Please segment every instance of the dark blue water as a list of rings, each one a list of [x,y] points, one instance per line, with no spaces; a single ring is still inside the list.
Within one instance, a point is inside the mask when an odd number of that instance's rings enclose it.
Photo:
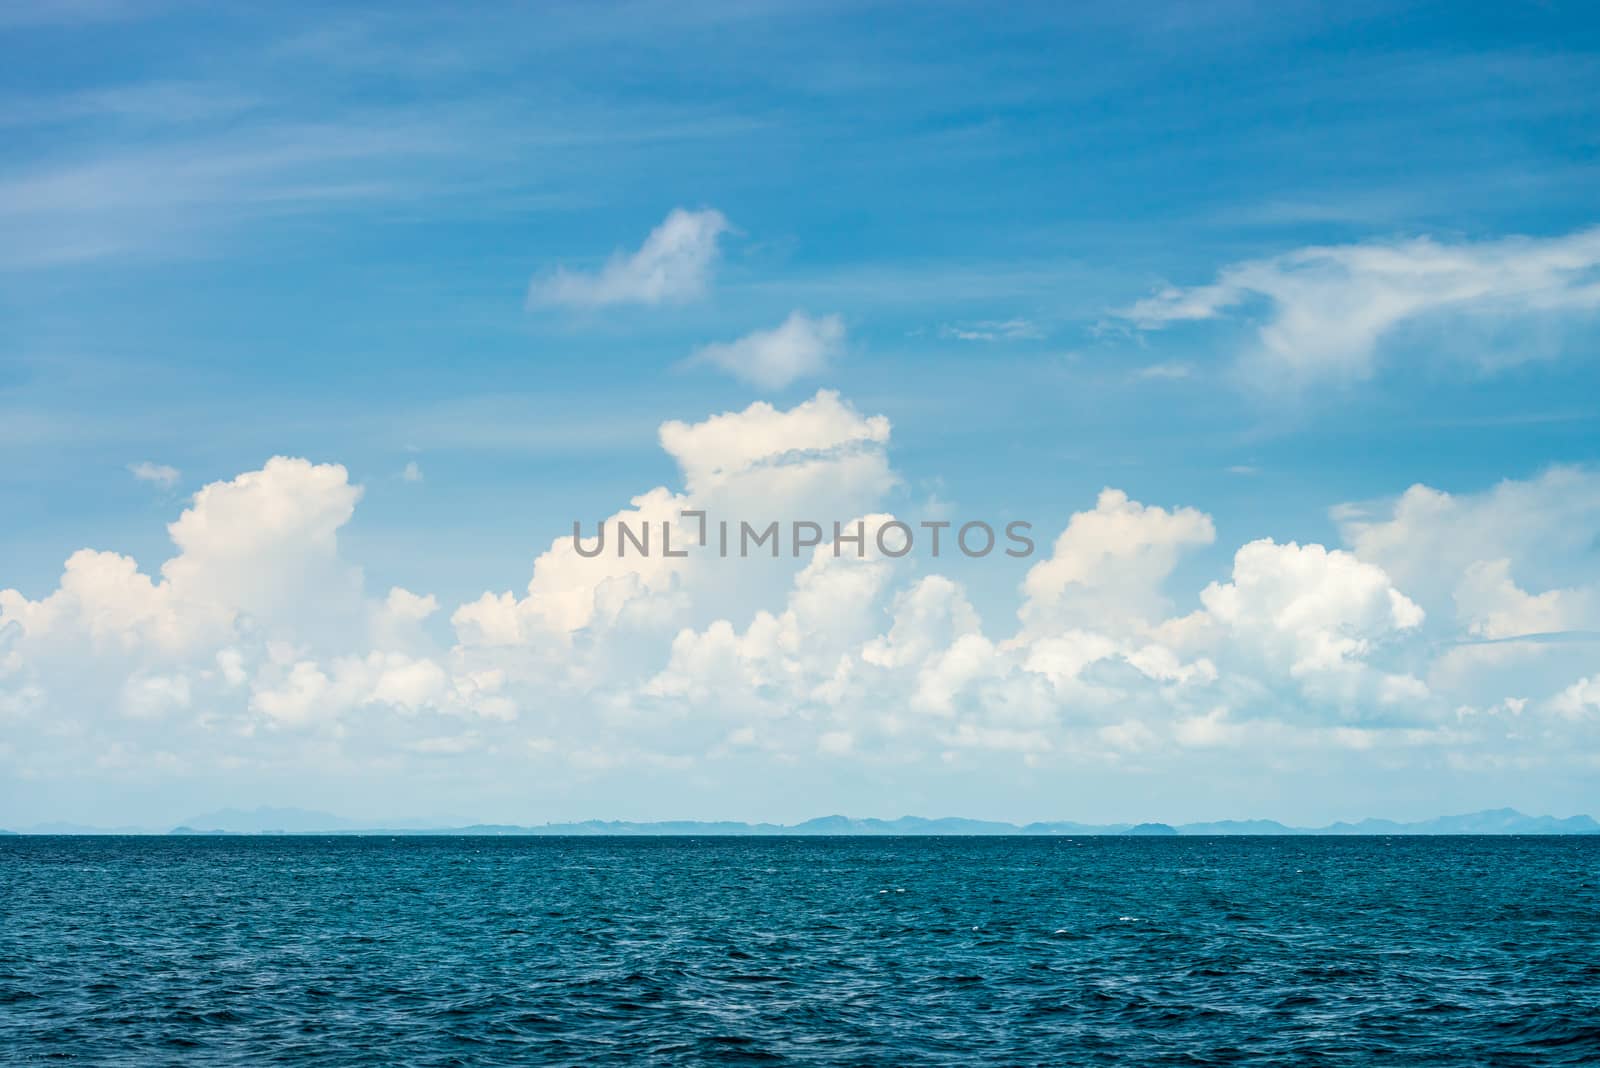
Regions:
[[[709,1064],[755,1062],[834,1064],[1263,1064],[1548,1065],[1600,1063],[1600,838],[1302,839],[916,839],[0,838],[0,1059],[12,1064],[71,1059],[84,1064]]]

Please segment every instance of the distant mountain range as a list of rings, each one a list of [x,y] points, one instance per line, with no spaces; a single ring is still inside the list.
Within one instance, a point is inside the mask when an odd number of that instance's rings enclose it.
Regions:
[[[364,823],[320,812],[289,808],[262,808],[251,811],[227,809],[190,818],[169,832],[133,827],[101,828],[65,823],[38,824],[25,830],[24,834],[123,834],[248,835],[275,834],[509,836],[779,836],[893,836],[1029,836],[1388,835],[1600,834],[1600,824],[1586,814],[1568,817],[1528,816],[1509,807],[1415,822],[1369,819],[1311,828],[1289,826],[1273,820],[1233,820],[1179,824],[1089,824],[1066,821],[1034,822],[1026,825],[951,817],[933,819],[909,816],[891,820],[826,816],[791,825],[721,821],[590,821],[536,825],[480,824],[436,827],[420,821]]]

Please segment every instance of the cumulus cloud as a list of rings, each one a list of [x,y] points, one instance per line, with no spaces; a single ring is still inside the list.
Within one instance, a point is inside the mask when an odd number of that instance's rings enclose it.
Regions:
[[[1529,480],[1506,480],[1480,492],[1454,494],[1417,484],[1393,499],[1341,505],[1332,511],[1344,540],[1358,556],[1382,566],[1434,613],[1450,615],[1449,604],[1468,571],[1506,561],[1502,573],[1515,576],[1524,587],[1542,592],[1567,586],[1588,586],[1600,580],[1600,557],[1594,552],[1594,532],[1600,528],[1600,472],[1578,467],[1553,467]],[[1465,603],[1480,604],[1481,596],[1468,594]],[[1481,590],[1486,576],[1480,575],[1474,580]]]
[[[660,443],[680,468],[682,490],[660,486],[634,497],[629,507],[582,529],[615,531],[619,522],[636,531],[672,523],[682,538],[695,528],[680,517],[685,510],[706,511],[709,522],[765,522],[798,516],[845,517],[857,514],[896,483],[885,452],[891,427],[884,416],[863,416],[832,391],[823,391],[786,411],[763,402],[694,423],[670,421],[660,427]],[[605,552],[594,558],[582,557],[570,537],[561,537],[537,559],[525,596],[489,593],[457,610],[452,619],[463,642],[474,645],[516,645],[538,634],[566,636],[598,624],[626,626],[679,617],[685,604],[682,588],[686,576],[704,565],[704,559]]]
[[[1385,343],[1403,327],[1448,324],[1467,329],[1530,314],[1590,312],[1600,306],[1600,227],[1554,238],[1513,238],[1476,242],[1448,242],[1425,238],[1303,248],[1272,258],[1245,261],[1225,267],[1211,284],[1168,288],[1117,313],[1141,330],[1158,330],[1179,322],[1216,319],[1260,305],[1264,319],[1256,330],[1254,344],[1243,356],[1246,371],[1260,383],[1302,385],[1321,380],[1356,380],[1372,376]],[[1527,359],[1530,350],[1486,350],[1478,346],[1478,359],[1487,366]]]
[[[35,602],[12,590],[0,590],[0,618],[17,622],[30,638],[87,639],[95,645],[131,648],[146,645],[172,651],[228,641],[242,623],[269,629],[299,616],[311,602],[331,626],[351,605],[360,574],[337,559],[336,530],[350,518],[360,494],[343,467],[278,456],[257,471],[204,487],[167,531],[179,551],[161,567],[159,581],[144,574],[132,558],[110,552],[82,549],[68,558],[57,590]]]
[[[861,476],[881,490],[892,484],[884,451],[890,435],[890,421],[883,415],[863,417],[835,391],[825,390],[793,408],[782,410],[762,401],[739,411],[717,415],[695,424],[669,420],[659,429],[662,448],[677,462],[689,493],[704,493],[758,472],[769,490],[773,483],[792,481],[814,482],[817,474],[835,475],[834,464],[854,458],[866,459]]]
[[[1101,492],[1093,510],[1076,513],[1055,542],[1050,556],[1030,569],[1023,585],[1024,601],[1019,613],[1026,627],[1035,631],[1091,621],[1100,627],[1118,629],[1133,621],[1155,619],[1167,604],[1160,587],[1186,549],[1210,544],[1215,537],[1211,518],[1190,507],[1169,511],[1130,500],[1124,492],[1109,488]]]
[[[1457,613],[1473,637],[1494,641],[1523,637],[1557,634],[1581,629],[1596,619],[1595,590],[1585,588],[1551,589],[1534,595],[1519,587],[1511,576],[1511,560],[1502,558],[1494,560],[1475,561],[1466,568],[1454,592]]]
[[[169,489],[175,486],[181,478],[181,471],[169,465],[157,464],[150,461],[143,461],[129,465],[128,470],[137,480],[151,483],[165,489]]]
[[[1358,557],[1382,567],[1428,614],[1436,638],[1449,644],[1428,667],[1430,684],[1453,691],[1464,704],[1479,708],[1497,703],[1480,697],[1485,690],[1516,696],[1547,690],[1549,678],[1583,671],[1592,663],[1600,621],[1600,555],[1595,552],[1594,530],[1600,529],[1600,474],[1583,467],[1554,467],[1528,480],[1507,480],[1477,492],[1453,494],[1418,484],[1392,499],[1342,505],[1332,510],[1345,542]]]
[[[684,628],[675,636],[668,665],[646,687],[652,695],[734,699],[747,708],[768,707],[773,714],[791,712],[796,704],[821,698],[824,684],[834,678],[843,660],[874,636],[874,609],[889,578],[887,563],[879,557],[835,556],[830,546],[817,547],[809,563],[795,578],[785,609],[777,614],[761,609],[741,633],[726,620],[717,621],[703,631]],[[891,516],[863,517],[871,533]]]
[[[1381,705],[1427,697],[1425,686],[1406,675],[1371,671],[1368,662],[1378,644],[1421,625],[1425,612],[1400,592],[1382,569],[1342,550],[1329,550],[1320,545],[1279,544],[1265,538],[1242,546],[1235,555],[1231,582],[1209,584],[1199,596],[1207,614],[1226,634],[1225,653],[1298,683],[1304,694],[1345,704],[1364,701]]]
[[[529,303],[595,307],[633,303],[650,305],[691,300],[705,293],[719,253],[719,240],[730,228],[725,216],[714,210],[689,211],[678,207],[651,231],[639,249],[631,253],[617,251],[597,273],[583,273],[560,267],[549,277],[534,280],[529,292]]]
[[[838,315],[814,318],[796,310],[781,325],[769,330],[758,330],[731,342],[706,345],[698,349],[689,359],[688,363],[711,365],[757,387],[768,389],[782,388],[801,378],[820,375],[843,349],[846,328]]]
[[[1556,695],[1550,702],[1553,710],[1563,717],[1574,720],[1584,719],[1593,720],[1600,720],[1600,675],[1580,679]]]
[[[327,666],[306,658],[275,670],[270,666],[255,679],[249,706],[276,726],[298,727],[318,722],[331,722],[353,709],[368,705],[388,708],[406,716],[440,704],[450,691],[450,680],[443,667],[431,660],[394,652],[372,652],[362,656],[335,657]]]
[[[56,590],[34,601],[15,590],[0,590],[0,630],[15,627],[18,664],[62,716],[76,716],[105,702],[135,721],[189,716],[209,731],[234,708],[236,729],[248,729],[252,716],[274,726],[303,726],[335,720],[344,710],[370,704],[412,711],[444,692],[444,670],[410,653],[373,648],[375,643],[416,641],[416,627],[438,607],[432,598],[393,588],[385,601],[374,602],[363,593],[361,572],[338,555],[338,531],[350,518],[361,495],[342,466],[277,456],[257,470],[205,486],[167,530],[177,551],[152,578],[131,557],[86,548],[69,557]]]
[[[175,552],[153,572],[120,553],[86,549],[70,555],[56,588],[36,597],[0,590],[0,716],[14,742],[7,771],[46,779],[98,761],[121,770],[185,765],[399,776],[460,774],[459,789],[520,779],[529,761],[553,784],[647,768],[652,774],[705,776],[715,765],[791,769],[866,763],[889,767],[1174,767],[1198,752],[1252,753],[1286,767],[1333,752],[1405,762],[1415,752],[1466,763],[1511,750],[1532,761],[1560,761],[1600,708],[1589,644],[1541,645],[1537,660],[1483,659],[1520,633],[1586,626],[1593,615],[1592,474],[1569,468],[1463,495],[1416,486],[1394,499],[1339,508],[1344,546],[1256,539],[1210,565],[1215,521],[1192,505],[1142,503],[1110,487],[1072,516],[1035,561],[1017,564],[1018,600],[993,612],[933,559],[885,557],[870,534],[891,521],[890,423],[825,390],[786,409],[763,403],[661,427],[660,444],[679,469],[670,483],[643,490],[605,520],[681,524],[684,509],[757,519],[858,517],[868,532],[865,552],[725,562],[714,554],[581,557],[564,534],[540,551],[524,587],[450,602],[396,585],[374,592],[339,543],[362,495],[342,467],[286,457],[201,489],[169,528]]]

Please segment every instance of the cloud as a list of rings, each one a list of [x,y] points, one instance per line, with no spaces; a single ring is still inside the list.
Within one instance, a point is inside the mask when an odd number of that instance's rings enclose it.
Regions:
[[[444,667],[432,660],[393,651],[374,651],[362,656],[338,656],[325,665],[311,659],[299,659],[288,665],[268,663],[255,678],[248,709],[266,719],[271,726],[293,728],[332,723],[352,710],[362,708],[387,709],[404,716],[414,716],[425,709],[440,709],[452,694],[451,680]]]
[[[442,755],[458,755],[475,749],[479,743],[479,735],[475,732],[468,732],[461,735],[424,738],[409,744],[407,748],[416,753]]]
[[[102,775],[224,767],[230,776],[389,782],[401,797],[424,775],[431,788],[470,797],[525,778],[531,760],[551,790],[638,771],[708,783],[725,774],[821,784],[842,764],[877,766],[926,785],[935,768],[1192,771],[1195,751],[1230,754],[1229,772],[1314,770],[1340,754],[1417,769],[1511,758],[1560,768],[1584,753],[1579,735],[1596,717],[1592,642],[1503,643],[1501,635],[1593,624],[1593,475],[1571,468],[1465,495],[1416,486],[1394,499],[1338,509],[1347,547],[1250,539],[1208,577],[1218,524],[1198,507],[1143,503],[1112,487],[1074,514],[1025,573],[1013,606],[987,604],[931,558],[882,556],[871,532],[894,520],[890,422],[826,390],[786,409],[765,403],[661,426],[660,443],[678,471],[666,484],[643,489],[607,519],[683,523],[683,509],[766,520],[802,516],[863,522],[866,552],[733,561],[712,554],[580,557],[563,534],[538,553],[524,587],[449,601],[394,585],[373,592],[339,543],[362,497],[343,467],[284,457],[201,489],[169,528],[175,552],[154,572],[118,552],[84,549],[69,556],[57,587],[38,597],[0,590],[0,709],[11,748],[0,759],[13,782],[64,781],[100,765]]]
[[[842,319],[836,315],[814,318],[795,310],[782,324],[770,330],[752,332],[732,342],[706,345],[696,350],[687,362],[691,364],[709,364],[764,390],[782,388],[801,378],[820,375],[843,349],[845,329]]]
[[[559,266],[551,277],[535,280],[529,290],[529,304],[551,304],[592,307],[634,303],[651,305],[692,300],[705,294],[719,251],[719,238],[730,229],[724,215],[714,210],[688,211],[678,207],[650,233],[636,253],[616,252],[597,273],[580,273]]]
[[[1600,472],[1580,467],[1552,467],[1531,480],[1506,480],[1478,493],[1453,494],[1418,484],[1392,499],[1338,506],[1333,513],[1343,538],[1357,556],[1383,567],[1435,616],[1457,620],[1460,630],[1483,637],[1505,637],[1513,620],[1519,617],[1535,631],[1559,622],[1574,627],[1600,624],[1593,614],[1578,611],[1582,591],[1600,583],[1600,559],[1595,552],[1594,532],[1600,528]],[[1525,588],[1541,594],[1568,589],[1561,597],[1509,607]]]
[[[1169,287],[1116,313],[1142,330],[1159,330],[1178,322],[1214,320],[1260,305],[1264,320],[1255,331],[1254,344],[1241,356],[1241,369],[1255,384],[1294,387],[1326,380],[1359,380],[1373,376],[1386,343],[1403,328],[1447,325],[1459,332],[1451,349],[1466,348],[1459,333],[1522,317],[1594,311],[1600,304],[1600,227],[1550,239],[1517,237],[1477,242],[1445,242],[1428,238],[1307,247],[1271,258],[1245,261],[1225,267],[1211,284],[1188,287]],[[1507,349],[1476,346],[1479,363],[1490,369],[1535,355],[1526,345]]]
[[[1552,709],[1558,714],[1571,720],[1590,719],[1600,719],[1600,675],[1580,679],[1554,697],[1550,702]]]
[[[941,338],[964,341],[980,342],[1035,340],[1045,337],[1043,329],[1029,319],[1014,318],[1003,320],[983,320],[964,323],[942,324],[937,332]]]
[[[204,487],[167,531],[179,551],[162,566],[159,581],[142,574],[133,558],[84,548],[68,558],[57,591],[35,602],[12,590],[0,590],[0,618],[17,622],[30,638],[88,639],[91,643],[129,648],[148,646],[171,651],[226,643],[242,622],[264,630],[294,620],[312,606],[327,626],[339,625],[337,609],[349,610],[360,575],[337,558],[336,532],[351,516],[362,491],[349,484],[345,468],[278,456],[256,471]]]
[[[602,526],[614,531],[619,521],[636,530],[671,522],[681,536],[693,528],[679,516],[686,509],[704,509],[712,522],[760,522],[800,516],[852,517],[896,483],[884,451],[891,429],[885,416],[863,416],[832,391],[821,391],[812,398],[785,411],[763,402],[694,423],[669,421],[660,426],[660,445],[677,462],[684,489],[657,487],[632,498],[631,506],[603,520]],[[678,586],[697,563],[656,554],[624,558],[611,551],[589,560],[580,556],[570,537],[560,537],[536,560],[526,597],[489,593],[457,610],[452,620],[466,644],[515,645],[536,634],[567,635],[599,623],[620,624],[661,613],[676,615]]]
[[[1391,499],[1339,506],[1332,512],[1346,543],[1357,556],[1384,568],[1428,614],[1431,636],[1442,649],[1426,666],[1429,686],[1452,694],[1464,707],[1483,708],[1498,704],[1501,698],[1546,694],[1552,680],[1592,670],[1596,631],[1600,631],[1600,556],[1595,551],[1594,531],[1600,527],[1600,475],[1583,467],[1554,467],[1529,480],[1506,480],[1479,492],[1453,494],[1420,484]]]
[[[1036,631],[1092,621],[1099,627],[1113,629],[1132,621],[1153,619],[1168,605],[1160,589],[1184,549],[1210,544],[1215,537],[1211,518],[1190,507],[1170,511],[1133,502],[1121,490],[1103,489],[1093,510],[1076,513],[1056,541],[1049,557],[1031,568],[1023,584],[1024,601],[1019,614],[1026,628]]]
[[[1553,634],[1578,630],[1597,618],[1594,590],[1580,588],[1547,590],[1538,594],[1530,594],[1518,586],[1511,575],[1511,560],[1503,558],[1495,560],[1476,561],[1467,567],[1454,593],[1458,616],[1465,622],[1472,637],[1495,641],[1521,636]]]
[[[1341,550],[1261,539],[1241,547],[1235,555],[1231,582],[1209,584],[1199,596],[1208,618],[1227,633],[1226,653],[1267,668],[1269,674],[1293,680],[1306,695],[1346,705],[1371,702],[1381,704],[1427,696],[1421,683],[1405,675],[1370,671],[1368,661],[1380,644],[1422,625],[1425,612],[1396,588],[1389,576],[1380,568]]]
[[[169,712],[184,710],[189,707],[191,700],[189,680],[183,676],[152,676],[134,675],[124,684],[121,708],[124,715],[138,719],[159,719]]]
[[[423,479],[423,474],[419,465],[416,461],[408,461],[401,472],[401,477],[403,481],[410,483],[420,483]]]
[[[181,478],[181,472],[172,466],[158,464],[148,461],[143,461],[129,465],[128,470],[138,480],[152,483],[165,489],[169,489],[175,486]]]
[[[1190,378],[1194,376],[1194,369],[1192,365],[1182,362],[1170,361],[1148,365],[1140,368],[1134,372],[1134,377],[1141,380],[1181,380]]]
[[[678,464],[690,493],[706,493],[759,470],[771,472],[761,477],[770,489],[773,482],[807,480],[819,473],[835,474],[834,463],[858,458],[865,461],[859,476],[884,488],[893,483],[882,451],[890,436],[890,421],[883,415],[863,417],[834,391],[824,389],[808,400],[786,411],[760,401],[741,411],[721,414],[692,425],[672,420],[661,425],[659,436],[662,447]]]
[[[197,237],[209,231],[224,231],[293,209],[300,211],[358,210],[373,204],[415,199],[423,190],[443,187],[431,168],[444,164],[463,139],[444,113],[374,123],[370,115],[344,115],[317,122],[246,117],[232,124],[197,123],[194,131],[184,121],[154,137],[123,134],[96,139],[93,154],[52,157],[23,169],[0,167],[0,269],[63,266],[127,255],[162,255],[191,249]],[[233,90],[221,87],[218,99]]]

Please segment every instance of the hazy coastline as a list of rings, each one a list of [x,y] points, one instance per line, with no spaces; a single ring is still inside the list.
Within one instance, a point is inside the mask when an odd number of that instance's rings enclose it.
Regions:
[[[707,836],[730,837],[791,836],[1219,836],[1502,835],[1513,834],[1560,835],[1600,833],[1600,823],[1585,813],[1562,818],[1549,815],[1530,816],[1508,807],[1415,821],[1370,818],[1311,827],[1291,826],[1272,819],[1225,820],[1178,823],[1155,822],[1094,824],[1069,821],[1037,821],[1024,824],[956,817],[877,819],[829,815],[791,824],[681,820],[651,821],[599,820],[537,824],[494,823],[430,824],[418,820],[360,821],[308,810],[263,808],[250,811],[226,809],[185,819],[172,828],[106,827],[68,823],[43,823],[20,829],[0,830],[0,834],[47,835],[240,835],[535,836]]]

